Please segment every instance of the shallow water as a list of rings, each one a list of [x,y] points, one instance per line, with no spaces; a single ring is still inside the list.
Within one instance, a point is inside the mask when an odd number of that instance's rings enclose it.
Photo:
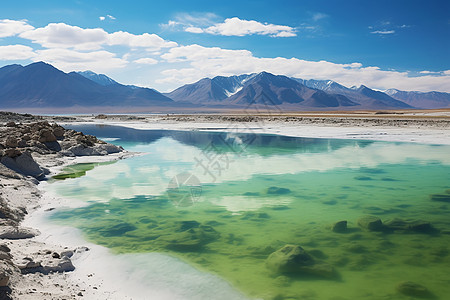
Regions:
[[[178,257],[204,271],[219,275],[250,298],[281,299],[409,299],[396,291],[397,284],[403,281],[413,281],[430,289],[428,296],[443,299],[450,294],[450,206],[446,201],[450,184],[450,146],[346,140],[290,138],[281,136],[226,133],[165,131],[148,131],[106,126],[73,127],[77,130],[107,138],[131,151],[140,151],[148,154],[89,169],[83,168],[84,176],[53,182],[48,188],[62,196],[86,201],[86,206],[73,209],[60,209],[51,215],[52,221],[80,228],[88,240],[112,249],[116,253],[162,252]],[[318,261],[333,266],[336,272],[332,278],[310,275],[274,274],[268,270],[265,263],[268,255],[287,244],[300,245]],[[431,222],[432,227],[425,230],[391,230],[385,227],[380,231],[365,231],[358,226],[357,219],[365,215],[377,216],[384,222],[397,218],[410,222],[419,220]],[[348,221],[348,229],[343,233],[332,232],[329,225],[340,220]],[[440,202],[429,199],[431,194],[441,194]]]

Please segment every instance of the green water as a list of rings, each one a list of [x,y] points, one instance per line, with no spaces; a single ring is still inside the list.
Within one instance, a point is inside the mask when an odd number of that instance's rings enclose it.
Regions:
[[[450,147],[417,144],[289,138],[270,136],[239,135],[227,136],[220,133],[144,131],[123,132],[118,130],[96,128],[90,133],[105,137],[120,137],[115,142],[132,151],[140,151],[148,154],[96,167],[80,177],[50,184],[48,188],[62,196],[85,201],[87,206],[74,209],[60,209],[50,217],[55,222],[80,228],[88,240],[112,249],[116,253],[161,252],[176,256],[204,271],[218,275],[251,298],[274,299],[412,299],[396,291],[397,284],[403,281],[413,281],[426,287],[435,299],[446,299],[450,293],[450,203],[443,201],[431,201],[430,194],[441,194],[445,201],[450,185]],[[267,269],[266,260],[269,255],[287,244],[300,245],[317,260],[333,266],[337,275],[331,278],[310,275],[274,274]],[[377,216],[384,222],[397,218],[408,221],[429,221],[433,228],[424,232],[401,230],[365,231],[358,226],[357,219],[365,215]],[[196,196],[190,198],[190,186],[176,192],[187,193],[194,205],[178,206],[168,187],[174,176],[184,172],[192,174],[201,182],[201,196],[197,185]],[[348,221],[348,230],[343,233],[332,232],[329,225],[340,220]],[[220,167],[204,169],[198,162],[205,164],[212,155],[220,158]]]

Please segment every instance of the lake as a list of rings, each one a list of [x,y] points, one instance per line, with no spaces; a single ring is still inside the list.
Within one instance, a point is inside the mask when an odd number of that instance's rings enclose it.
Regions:
[[[410,299],[399,292],[398,285],[408,280],[424,286],[429,290],[418,296],[445,299],[450,293],[450,146],[352,140],[303,138],[235,132],[139,130],[122,127],[90,125],[70,125],[72,129],[95,135],[128,150],[146,154],[111,163],[77,165],[68,167],[47,188],[62,197],[80,200],[85,203],[83,207],[58,209],[51,213],[50,222],[79,228],[88,241],[110,248],[113,253],[163,253],[187,263],[201,272],[219,277],[250,299]],[[282,261],[288,250],[301,251],[294,261]],[[211,299],[225,299],[219,287]],[[186,293],[186,299],[201,299],[195,292]],[[183,269],[172,269],[173,273],[183,273]],[[154,268],[166,268],[156,264]]]

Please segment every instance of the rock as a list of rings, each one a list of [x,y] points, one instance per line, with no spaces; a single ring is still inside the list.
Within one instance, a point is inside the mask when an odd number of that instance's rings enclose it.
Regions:
[[[409,224],[409,229],[412,231],[420,233],[430,233],[435,231],[435,230],[431,224],[430,222],[424,221],[415,221]]]
[[[430,199],[433,201],[446,202],[450,202],[450,194],[432,194],[431,196],[430,194]]]
[[[107,115],[103,114],[100,114],[94,117],[96,119],[107,119]]]
[[[53,253],[52,254],[52,258],[56,258],[59,259],[60,258],[60,254],[55,252]]]
[[[23,227],[6,226],[2,226],[1,228],[0,226],[0,238],[3,239],[22,239],[35,237],[35,236],[41,234],[36,230],[31,228]]]
[[[53,133],[56,138],[59,139],[64,137],[65,129],[63,127],[56,125],[53,129]]]
[[[25,152],[14,158],[8,157],[2,157],[0,162],[10,169],[15,171],[26,176],[31,176],[39,179],[45,176],[44,170],[40,168],[40,167],[34,160],[29,152]]]
[[[273,187],[269,187],[267,190],[267,194],[274,195],[282,195],[291,193],[291,190],[287,188]]]
[[[359,218],[357,222],[359,226],[370,231],[379,231],[383,230],[383,225],[381,219],[377,218],[379,217],[371,216],[364,216],[360,218]]]
[[[12,275],[12,270],[11,270],[9,265],[4,262],[0,261],[0,287],[5,287],[8,285],[10,278],[11,273]]]
[[[52,131],[53,130],[47,129],[41,129],[39,133],[39,142],[44,143],[49,142],[53,142],[57,141],[56,137],[55,136]]]
[[[16,127],[16,123],[12,121],[6,123],[6,127]]]
[[[13,137],[10,136],[6,138],[5,145],[6,147],[10,147],[13,148],[18,147],[18,139],[14,137]]]
[[[408,230],[409,226],[408,222],[405,221],[397,218],[394,218],[396,219],[386,221],[384,224],[386,228],[394,230]]]
[[[41,262],[39,261],[34,261],[32,258],[26,257],[24,258],[23,258],[21,262],[16,262],[15,264],[20,270],[33,269],[42,267]]]
[[[70,259],[66,257],[61,258],[63,259],[58,259],[47,263],[46,262],[42,269],[43,274],[44,273],[55,272],[67,272],[75,270],[75,268],[72,263]]]
[[[76,253],[82,253],[86,252],[90,250],[88,247],[82,246],[81,247],[77,247],[74,251]]]
[[[331,225],[331,230],[334,232],[338,233],[342,233],[347,231],[347,221],[345,220],[341,221],[339,221]]]
[[[4,150],[4,155],[10,158],[14,158],[21,155],[22,153],[23,152],[18,149],[12,148],[13,149],[8,149]],[[2,163],[4,164],[3,160]]]
[[[397,231],[413,232],[422,233],[431,233],[436,231],[436,229],[432,226],[430,222],[416,220],[418,221],[406,221],[401,219],[395,218],[395,219],[387,221],[383,224],[386,229],[389,229]]]
[[[2,251],[8,253],[11,251],[9,247],[5,244],[0,244],[0,251]]]
[[[73,256],[74,252],[70,250],[65,250],[67,251],[63,251],[60,253],[60,257],[62,258],[64,257],[71,258]]]
[[[8,252],[0,251],[0,260],[9,260],[11,259],[11,255]]]
[[[275,274],[298,275],[304,275],[304,274],[317,276],[327,278],[331,278],[335,276],[335,272],[332,266],[319,261],[315,261],[313,257],[306,252],[303,248],[297,245],[290,245],[288,244],[269,255],[266,261],[266,267]]]
[[[425,287],[419,284],[410,281],[406,281],[398,284],[396,288],[400,293],[409,296],[425,298],[430,297],[431,295],[430,291]]]

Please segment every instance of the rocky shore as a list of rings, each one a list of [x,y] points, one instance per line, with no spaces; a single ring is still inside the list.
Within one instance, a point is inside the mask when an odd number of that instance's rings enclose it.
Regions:
[[[65,273],[75,269],[71,259],[74,255],[79,255],[90,250],[86,247],[80,247],[73,249],[59,245],[52,245],[36,241],[34,237],[41,234],[37,229],[21,226],[22,222],[27,215],[38,208],[40,204],[41,192],[37,186],[55,167],[67,165],[74,157],[83,156],[106,156],[114,153],[119,154],[124,152],[123,148],[102,141],[93,136],[88,135],[72,130],[68,130],[55,123],[49,123],[40,117],[10,113],[0,113],[0,299],[75,299],[83,296],[86,286],[70,284],[65,278]]]

